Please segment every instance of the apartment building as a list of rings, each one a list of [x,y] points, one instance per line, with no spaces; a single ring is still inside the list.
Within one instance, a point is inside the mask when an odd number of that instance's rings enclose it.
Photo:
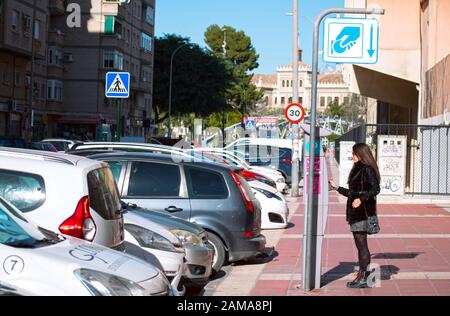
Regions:
[[[26,126],[31,127],[33,115],[29,100],[33,99],[33,107],[39,107],[45,104],[46,84],[47,25],[49,16],[49,0],[8,0],[3,2],[0,7],[0,117],[0,135],[26,136]],[[31,71],[31,63],[32,55],[34,55],[33,79],[32,91],[30,91]],[[34,35],[33,32],[33,15],[34,17]],[[34,43],[34,49],[31,48]]]
[[[130,98],[121,100],[121,135],[142,136],[149,130],[143,127],[151,116],[152,104],[154,25],[155,15],[155,0],[135,0],[128,3],[115,0],[87,0],[73,1],[81,7],[81,27],[69,27],[67,22],[70,14],[66,9],[70,1],[58,0],[35,0],[38,8],[36,17],[40,39],[35,41],[36,50],[33,77],[34,86],[32,98],[27,97],[26,79],[21,89],[2,86],[0,90],[0,109],[7,113],[0,117],[0,134],[31,134],[35,140],[44,137],[70,137],[86,139],[104,139],[114,135],[116,120],[116,100],[105,98],[105,76],[107,71],[126,71],[131,73],[131,85]],[[1,14],[9,25],[1,24],[1,60],[16,58],[16,68],[26,68],[30,77],[31,49],[20,52],[27,44],[25,40],[19,41],[11,37],[14,20],[12,11],[25,5],[24,13],[19,12],[21,22],[22,15],[33,16],[28,12],[34,0],[7,0],[5,4],[6,11]],[[19,131],[12,131],[10,126],[20,125]],[[14,72],[10,69],[9,73],[12,81]],[[16,102],[10,102],[12,93]],[[20,124],[12,123],[20,119]]]

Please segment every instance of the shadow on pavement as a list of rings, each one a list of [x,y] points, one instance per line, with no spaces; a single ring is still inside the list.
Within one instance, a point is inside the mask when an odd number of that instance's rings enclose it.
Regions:
[[[400,253],[382,253],[374,254],[373,253],[372,258],[377,259],[413,259],[422,254],[425,254],[422,252],[418,253],[414,252],[408,252],[402,253],[398,252]]]
[[[338,280],[348,275],[356,272],[356,268],[359,264],[356,262],[340,262],[340,264],[327,272],[321,277],[321,287],[325,286],[328,284]],[[397,266],[391,265],[381,265],[380,268],[381,280],[390,280],[392,275],[398,274],[400,270]]]
[[[269,247],[271,248],[265,248],[265,250],[263,254],[256,257],[247,259],[232,263],[233,266],[249,265],[254,264],[264,264],[270,262],[280,254],[276,251],[275,251],[274,247]]]

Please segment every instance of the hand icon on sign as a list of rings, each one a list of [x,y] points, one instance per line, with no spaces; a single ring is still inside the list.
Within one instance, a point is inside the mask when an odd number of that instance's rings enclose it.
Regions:
[[[345,26],[342,30],[337,37],[333,45],[333,50],[337,53],[343,53],[347,50],[352,48],[360,37],[361,35],[361,31],[360,27],[349,26]]]

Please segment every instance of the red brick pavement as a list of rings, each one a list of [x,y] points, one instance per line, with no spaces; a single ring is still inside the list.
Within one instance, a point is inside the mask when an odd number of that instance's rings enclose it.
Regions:
[[[377,235],[369,237],[369,245],[372,255],[372,262],[381,265],[382,277],[381,286],[369,289],[348,289],[344,277],[352,273],[357,265],[357,255],[349,229],[345,219],[345,204],[339,203],[336,195],[333,191],[330,195],[329,215],[326,232],[328,236],[324,239],[322,251],[322,288],[306,294],[297,287],[301,282],[299,276],[302,271],[303,216],[304,205],[300,203],[291,220],[292,226],[286,230],[275,248],[278,254],[264,269],[251,294],[266,296],[289,295],[354,295],[358,296],[373,295],[450,295],[450,213],[434,205],[427,204],[377,205],[382,231]]]

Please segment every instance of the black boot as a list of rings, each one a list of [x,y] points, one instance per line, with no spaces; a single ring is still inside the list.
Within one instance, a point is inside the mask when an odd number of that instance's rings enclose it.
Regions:
[[[354,288],[356,284],[358,284],[363,276],[362,275],[362,271],[358,271],[358,272],[355,279],[353,281],[349,282],[347,282],[347,287],[352,288]]]
[[[350,282],[347,283],[347,287],[352,288],[368,288],[368,277],[370,276],[370,272],[369,271],[365,271],[359,273],[357,278],[354,281]]]

